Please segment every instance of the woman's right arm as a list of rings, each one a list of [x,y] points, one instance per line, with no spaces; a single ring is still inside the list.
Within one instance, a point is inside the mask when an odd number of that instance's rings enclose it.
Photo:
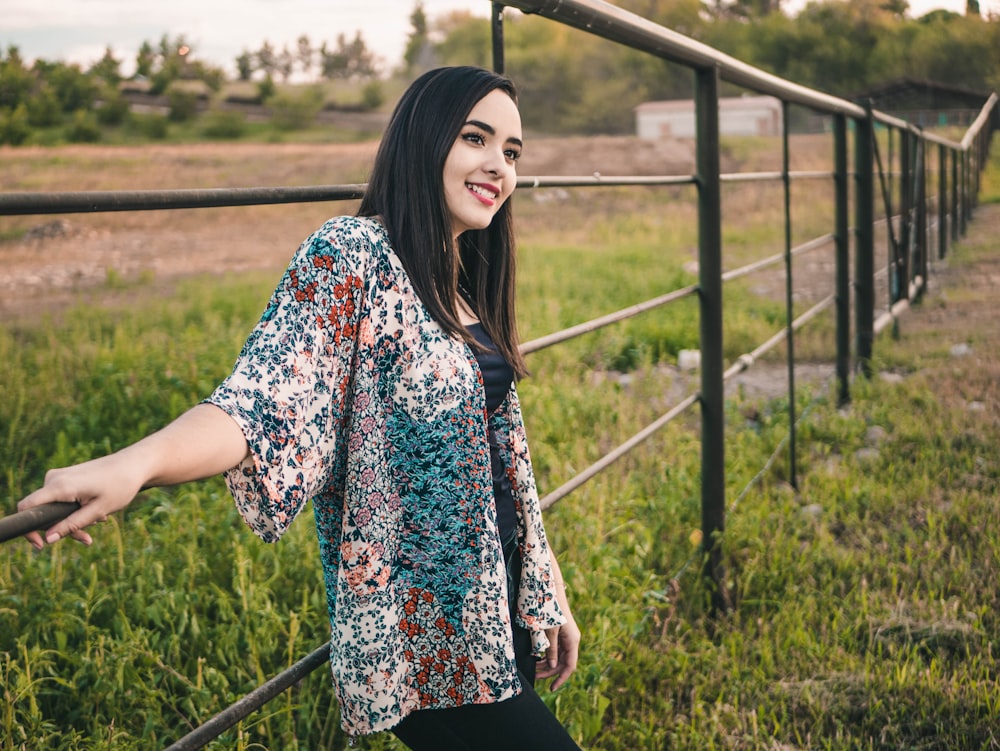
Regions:
[[[82,507],[47,530],[43,536],[38,532],[28,533],[27,538],[36,549],[68,536],[89,545],[93,540],[84,528],[126,507],[142,489],[177,484],[216,475],[240,463],[247,456],[248,446],[241,429],[231,417],[214,405],[203,403],[194,407],[157,432],[112,454],[76,465],[47,472],[43,486],[20,501],[18,505],[19,512],[43,504],[59,501],[75,501]]]

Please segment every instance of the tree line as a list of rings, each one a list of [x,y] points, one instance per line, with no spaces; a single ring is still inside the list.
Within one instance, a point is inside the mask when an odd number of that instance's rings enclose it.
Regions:
[[[697,0],[617,0],[617,5],[782,78],[847,99],[880,84],[903,77],[927,80],[972,91],[1000,91],[1000,16],[982,17],[974,0],[965,16],[939,9],[918,18],[909,18],[907,0],[826,0],[810,2],[793,18],[782,11],[777,0],[743,0],[708,2]],[[633,107],[645,101],[693,97],[692,70],[531,15],[509,18],[504,27],[506,69],[519,84],[525,126],[551,133],[634,133]],[[489,24],[461,13],[437,19],[427,38],[434,63],[470,62],[489,66],[491,59]],[[732,86],[722,86],[724,96],[742,93]]]
[[[780,0],[618,0],[617,5],[778,76],[846,98],[869,87],[903,76],[981,91],[1000,90],[1000,16],[982,16],[975,0],[971,0],[965,15],[939,10],[911,19],[906,0],[813,0],[794,17],[783,12]],[[506,68],[520,86],[525,126],[549,133],[625,133],[634,130],[633,106],[647,100],[689,98],[694,87],[691,70],[534,16],[509,13],[505,26]],[[157,45],[145,41],[135,56],[135,71],[127,80],[110,48],[92,67],[36,59],[29,67],[15,46],[0,54],[0,143],[25,143],[37,129],[63,128],[66,140],[99,140],[103,129],[119,126],[130,118],[129,103],[122,92],[140,81],[151,94],[167,96],[171,107],[167,120],[184,121],[196,112],[190,81],[217,96],[228,81],[224,69],[201,60],[185,37],[163,36]],[[489,20],[460,11],[429,18],[418,1],[410,14],[410,31],[401,61],[389,67],[372,52],[360,31],[316,44],[305,34],[292,46],[277,47],[266,39],[255,49],[246,48],[233,60],[237,80],[253,86],[253,102],[278,104],[288,127],[304,127],[327,103],[316,84],[323,81],[351,82],[361,93],[352,106],[374,110],[385,104],[382,84],[392,79],[409,80],[423,70],[440,64],[492,64]],[[218,114],[221,136],[240,134],[236,116]]]

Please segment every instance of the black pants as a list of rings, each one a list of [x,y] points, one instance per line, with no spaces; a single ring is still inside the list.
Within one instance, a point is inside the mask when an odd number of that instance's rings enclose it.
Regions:
[[[577,745],[534,690],[535,660],[531,653],[531,637],[528,631],[515,625],[513,631],[514,649],[522,691],[519,695],[502,702],[489,704],[472,704],[454,708],[420,710],[407,717],[391,731],[413,751],[580,751]],[[521,563],[515,542],[504,546],[512,619]]]

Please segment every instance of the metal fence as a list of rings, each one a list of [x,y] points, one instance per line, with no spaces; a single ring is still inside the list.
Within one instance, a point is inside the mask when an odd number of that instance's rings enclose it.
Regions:
[[[795,332],[832,307],[835,315],[837,399],[849,401],[852,371],[870,375],[874,338],[925,291],[932,255],[942,259],[972,217],[992,134],[1000,120],[997,94],[988,99],[960,142],[945,139],[897,117],[778,78],[677,33],[600,0],[513,0],[491,4],[494,68],[504,70],[503,22],[505,6],[543,17],[690,68],[695,79],[696,165],[694,174],[654,176],[546,176],[519,178],[518,190],[607,186],[692,186],[698,195],[698,282],[523,344],[529,354],[692,296],[698,298],[701,348],[700,388],[616,448],[542,499],[543,508],[550,507],[696,405],[701,415],[701,507],[704,574],[715,583],[715,607],[725,608],[720,537],[725,523],[724,384],[782,343],[786,349],[789,397],[789,466],[792,485],[796,484]],[[8,193],[0,195],[0,215],[160,210],[359,199],[365,185],[331,185],[293,188],[50,193]],[[720,168],[719,93],[720,80],[778,98],[783,102],[782,170],[772,172],[724,174]],[[735,269],[723,271],[722,186],[726,183],[779,182],[784,188],[784,251]],[[722,285],[771,265],[784,268],[786,322],[772,337],[727,365],[723,352]],[[199,749],[325,662],[328,646],[321,645],[304,658],[170,746],[168,751]],[[831,120],[832,171],[808,172],[790,170],[789,109],[794,105]],[[834,221],[829,233],[792,245],[791,184],[801,180],[825,180],[833,185]],[[796,317],[793,312],[793,258],[833,247],[834,291]],[[70,514],[76,504],[54,504],[0,519],[0,542],[43,527]],[[876,269],[877,246],[886,243],[886,266]]]

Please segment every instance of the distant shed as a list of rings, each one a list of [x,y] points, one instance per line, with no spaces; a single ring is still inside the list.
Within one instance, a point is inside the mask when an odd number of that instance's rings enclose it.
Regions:
[[[719,99],[720,135],[777,136],[781,134],[782,106],[779,99],[768,96],[747,96]],[[694,100],[646,101],[635,108],[637,135],[641,138],[654,140],[673,138],[695,138]]]

